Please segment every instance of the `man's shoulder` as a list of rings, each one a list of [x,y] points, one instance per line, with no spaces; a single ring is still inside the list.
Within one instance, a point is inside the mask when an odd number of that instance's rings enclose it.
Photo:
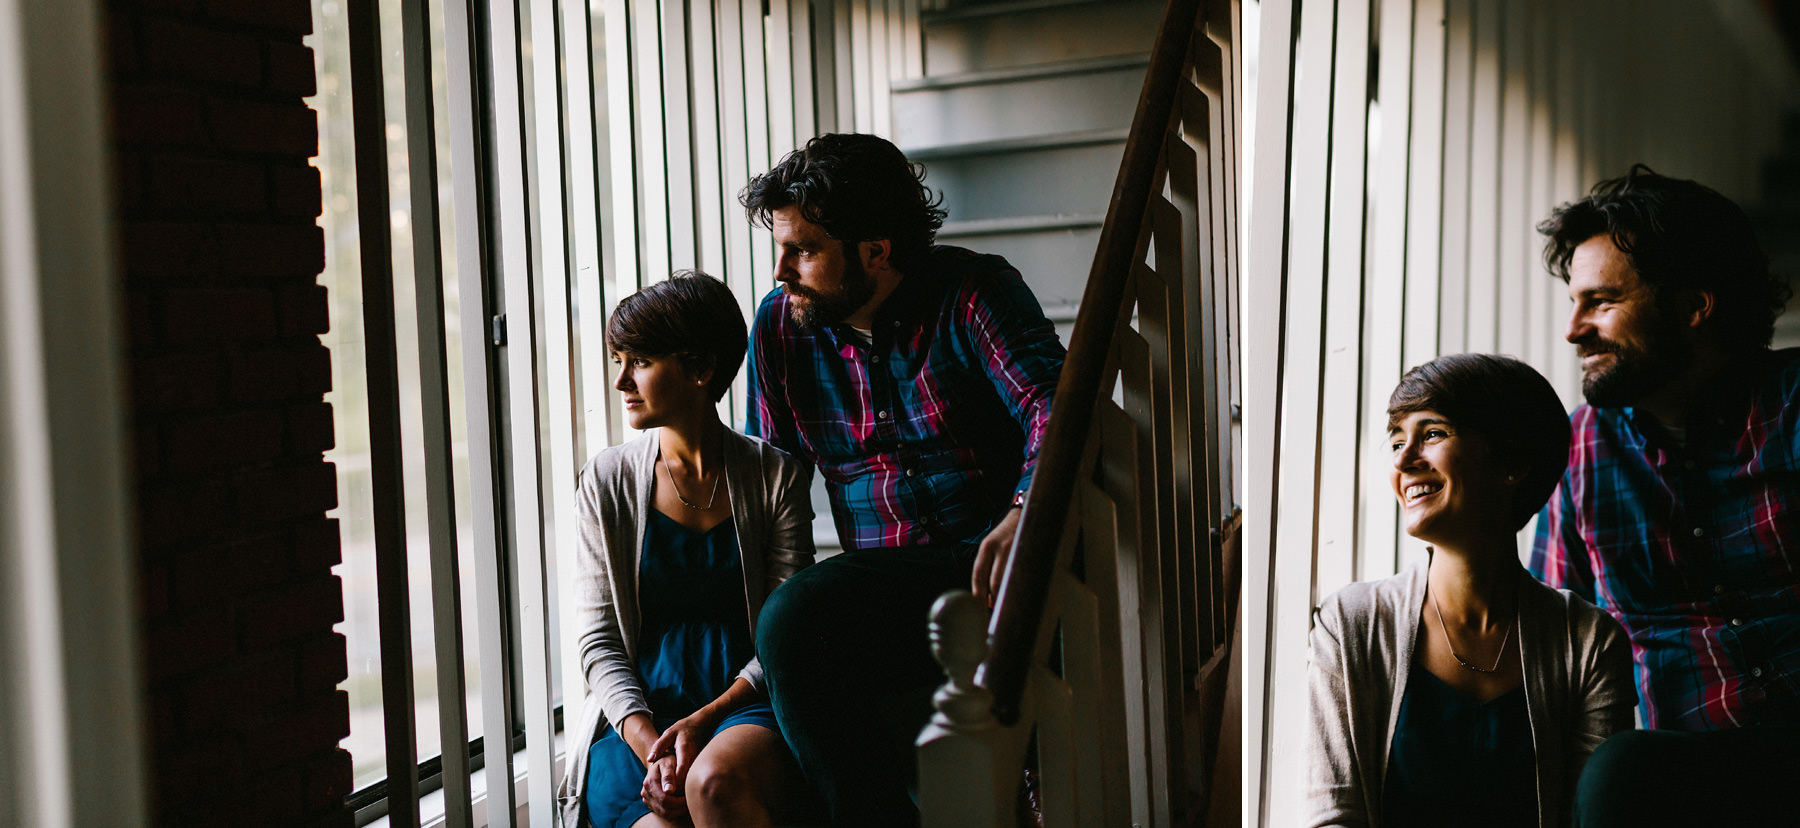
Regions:
[[[779,285],[768,291],[759,301],[753,320],[760,327],[763,323],[771,321],[778,321],[786,316],[786,308],[787,300],[786,295]]]
[[[778,285],[762,297],[753,316],[750,335],[752,349],[777,343],[786,343],[785,347],[794,347],[794,343],[812,338],[814,332],[795,323],[790,316],[790,296]]]
[[[1800,393],[1800,347],[1767,351],[1765,365],[1759,385],[1765,390],[1773,391],[1790,400]]]
[[[1005,257],[947,245],[936,245],[932,250],[922,270],[931,289],[920,299],[945,309],[956,309],[965,314],[976,308],[986,308],[989,314],[1021,319],[1041,318],[1042,312],[1035,294],[1022,275]]]
[[[997,254],[985,253],[957,246],[940,244],[933,247],[927,257],[927,267],[941,278],[949,280],[977,280],[997,278],[1021,279],[1020,272],[1004,257]]]

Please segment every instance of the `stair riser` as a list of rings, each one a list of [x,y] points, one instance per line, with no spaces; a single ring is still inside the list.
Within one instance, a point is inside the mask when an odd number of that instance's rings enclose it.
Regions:
[[[1133,1],[1048,8],[1036,12],[927,23],[923,36],[926,74],[937,75],[1042,64],[1058,61],[1143,53],[1154,38],[1162,3]]]
[[[895,140],[900,146],[924,146],[1019,138],[1050,133],[1112,128],[1130,122],[1143,77],[1142,66],[1099,72],[939,89],[896,91],[892,97]]]
[[[1071,307],[1079,304],[1097,247],[1099,227],[1015,233],[966,235],[940,235],[938,241],[1005,257],[1023,276],[1047,312],[1056,307]]]
[[[929,185],[942,191],[951,222],[1025,215],[1055,215],[1097,212],[1097,207],[1107,204],[1123,151],[1123,144],[1116,143],[957,158],[940,158],[927,162]]]

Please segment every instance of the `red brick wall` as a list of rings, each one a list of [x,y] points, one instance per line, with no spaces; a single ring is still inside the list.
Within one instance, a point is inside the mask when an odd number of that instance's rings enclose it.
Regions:
[[[341,557],[337,526],[323,514],[335,505],[334,469],[321,456],[332,444],[332,411],[321,399],[330,384],[328,353],[317,336],[327,329],[326,290],[314,283],[323,263],[320,178],[308,162],[318,147],[317,119],[301,98],[314,93],[314,57],[301,40],[311,29],[309,0],[108,0],[107,9],[112,115],[133,405],[143,630],[145,634],[151,808],[157,825],[350,826],[343,799],[351,783],[351,760],[337,745],[348,732],[345,641],[331,629],[343,617],[342,590],[330,569]]]

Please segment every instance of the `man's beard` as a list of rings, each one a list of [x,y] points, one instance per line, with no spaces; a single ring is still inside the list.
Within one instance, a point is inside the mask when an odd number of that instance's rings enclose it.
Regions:
[[[804,287],[796,283],[783,283],[782,288],[790,297],[789,308],[790,319],[802,327],[818,329],[839,323],[864,306],[875,293],[875,284],[860,261],[858,246],[846,242],[844,246],[845,262],[839,283],[835,289],[820,291]]]
[[[1584,371],[1582,383],[1583,394],[1589,405],[1598,408],[1610,408],[1636,405],[1686,368],[1687,354],[1677,347],[1671,347],[1677,340],[1673,327],[1667,323],[1668,317],[1658,307],[1658,316],[1647,324],[1648,335],[1641,346],[1625,346],[1615,342],[1595,338],[1578,344],[1578,354],[1584,358],[1590,354],[1609,353],[1614,355],[1610,365],[1595,372]]]

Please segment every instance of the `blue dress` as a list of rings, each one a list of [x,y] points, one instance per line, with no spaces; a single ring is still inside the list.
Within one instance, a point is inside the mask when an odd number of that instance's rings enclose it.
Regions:
[[[1519,687],[1487,702],[1479,702],[1462,694],[1419,665],[1412,666],[1393,737],[1383,795],[1384,824],[1396,828],[1532,828],[1538,821],[1535,756],[1524,687]]]
[[[730,518],[702,533],[687,528],[653,508],[649,510],[639,571],[638,592],[641,611],[641,642],[637,667],[657,729],[661,730],[710,702],[727,689],[755,652],[745,613],[745,589],[734,523]],[[612,726],[591,747],[585,801],[589,822],[597,828],[627,828],[650,812],[640,797],[646,769]],[[766,701],[743,707],[723,719],[713,733],[738,724],[756,724],[775,731],[775,718]]]

